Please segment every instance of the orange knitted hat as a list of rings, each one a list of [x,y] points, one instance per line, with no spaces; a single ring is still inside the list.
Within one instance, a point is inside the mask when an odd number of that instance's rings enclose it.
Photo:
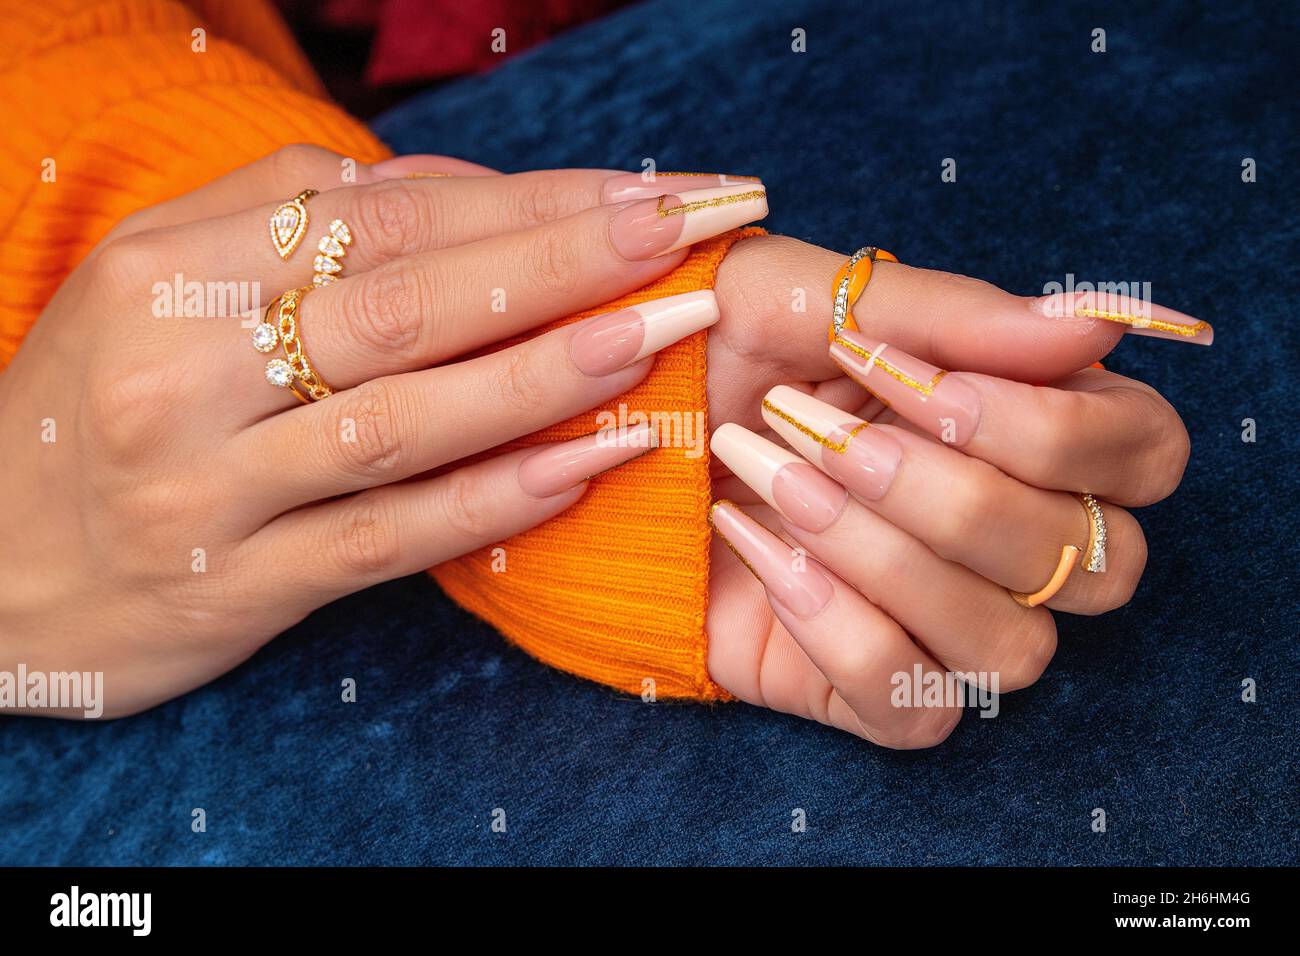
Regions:
[[[62,280],[119,219],[135,210],[175,197],[291,142],[313,142],[369,163],[389,155],[364,126],[321,97],[321,86],[272,7],[260,0],[99,0],[0,0],[0,100],[7,104],[8,149],[0,153],[0,260],[7,264],[0,310],[0,369],[6,364]],[[709,502],[705,332],[662,350],[648,379],[606,409],[616,415],[654,414],[671,423],[658,450],[594,480],[584,498],[562,516],[499,545],[445,564],[432,572],[448,594],[538,658],[567,671],[639,694],[652,682],[660,698],[716,699],[726,696],[707,675],[705,635],[709,542],[705,516]],[[762,230],[744,230],[697,245],[683,265],[650,287],[557,325],[649,299],[711,287],[717,266],[734,240]],[[596,430],[592,412],[523,439],[513,445],[573,437]],[[57,188],[41,179],[42,165],[52,158],[57,166]],[[206,52],[192,53],[193,30],[205,29]]]

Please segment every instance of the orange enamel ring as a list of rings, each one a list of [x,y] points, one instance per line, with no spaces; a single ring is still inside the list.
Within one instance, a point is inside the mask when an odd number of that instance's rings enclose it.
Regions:
[[[876,247],[867,246],[860,249],[843,264],[836,274],[833,285],[834,306],[833,319],[828,331],[828,343],[834,341],[836,335],[843,329],[857,331],[858,327],[852,311],[854,305],[865,290],[871,278],[874,262],[878,259],[893,262],[899,262],[895,255]]]

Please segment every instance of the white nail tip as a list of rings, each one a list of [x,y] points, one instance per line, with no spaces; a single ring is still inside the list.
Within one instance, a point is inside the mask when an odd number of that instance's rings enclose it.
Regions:
[[[715,324],[721,316],[713,290],[702,290],[667,297],[640,304],[632,308],[642,317],[644,325],[644,335],[642,344],[634,361],[638,361],[692,334]]]
[[[735,423],[725,423],[715,430],[710,443],[711,450],[733,473],[771,505],[776,506],[773,496],[773,477],[785,465],[803,460],[787,450]]]

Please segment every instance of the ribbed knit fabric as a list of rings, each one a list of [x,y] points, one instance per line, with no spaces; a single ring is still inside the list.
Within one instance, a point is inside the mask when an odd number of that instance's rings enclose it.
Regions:
[[[0,303],[0,370],[10,362],[23,337],[65,277],[116,222],[130,213],[179,195],[293,142],[312,142],[369,163],[389,155],[383,145],[357,121],[321,97],[321,86],[272,7],[260,0],[38,0],[0,0],[0,102],[4,102],[6,151],[0,152],[0,260],[5,263]],[[490,550],[448,563],[432,572],[449,594],[544,662],[633,693],[642,693],[651,680],[658,698],[717,699],[725,695],[707,676],[705,631],[709,542],[705,516],[709,500],[708,453],[692,458],[683,447],[664,447],[595,479],[583,501],[547,524],[504,543],[506,571],[493,571]],[[681,413],[692,421],[692,438],[704,443],[693,414],[706,412],[704,332],[662,351],[649,378],[621,400],[631,412]],[[742,232],[698,245],[683,266],[654,285],[583,316],[664,295],[707,288],[726,249]],[[591,412],[521,442],[574,437],[596,429]],[[202,28],[206,50],[195,52],[193,31]],[[54,182],[41,178],[50,160],[54,163]]]

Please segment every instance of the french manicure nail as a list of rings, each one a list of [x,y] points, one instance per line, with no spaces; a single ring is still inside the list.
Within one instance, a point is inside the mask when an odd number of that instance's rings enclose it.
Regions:
[[[883,342],[874,342],[857,332],[843,330],[831,344],[829,354],[851,377],[896,412],[947,443],[959,446],[969,441],[978,427],[981,411],[980,397],[972,386],[942,370]]]
[[[764,218],[768,211],[765,187],[760,184],[740,184],[687,191],[639,201],[621,209],[611,217],[610,228],[611,243],[620,255],[629,261],[641,261],[670,253],[732,229]]]
[[[787,450],[735,423],[725,423],[714,432],[710,446],[713,453],[722,460],[733,473],[795,526],[818,534],[827,529],[839,518],[847,501],[847,491],[815,467]]]
[[[744,513],[732,501],[720,500],[714,503],[709,512],[709,523],[725,543],[759,580],[770,595],[799,618],[806,620],[813,618],[824,609],[834,595],[834,584],[820,565],[801,551],[793,549],[771,531]]]
[[[602,188],[602,199],[606,204],[658,197],[667,193],[679,193],[683,191],[733,185],[761,185],[761,180],[755,177],[719,174],[682,173],[670,172],[640,173],[630,172],[616,175],[606,180]]]
[[[537,498],[545,498],[564,492],[593,477],[636,458],[657,447],[657,433],[648,423],[623,428],[609,429],[565,442],[544,447],[523,459],[518,467],[518,481],[525,493]]]
[[[653,300],[592,318],[580,323],[570,341],[570,353],[576,366],[586,375],[596,377],[612,374],[690,335],[716,323],[720,315],[713,290],[701,290]]]
[[[1126,333],[1149,336],[1208,346],[1213,342],[1214,330],[1207,322],[1151,302],[1115,294],[1084,291],[1051,294],[1031,299],[1029,308],[1037,314],[1056,319],[1100,320],[1123,325]]]
[[[788,386],[776,386],[768,392],[762,403],[762,414],[766,423],[806,459],[819,465],[825,472],[862,499],[877,500],[884,496],[894,479],[902,454],[902,447],[895,437],[844,411]]]

